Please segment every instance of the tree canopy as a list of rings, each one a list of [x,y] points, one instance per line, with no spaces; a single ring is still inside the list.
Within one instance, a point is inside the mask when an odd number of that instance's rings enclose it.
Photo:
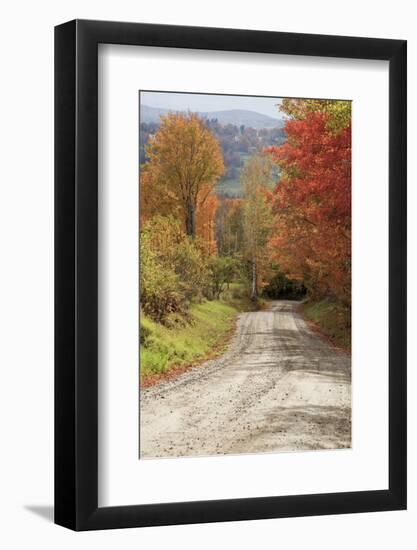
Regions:
[[[174,208],[178,209],[183,217],[186,233],[194,238],[196,234],[196,221],[197,209],[204,204],[224,171],[222,152],[218,141],[203,121],[196,115],[191,113],[183,114],[170,113],[162,118],[162,122],[157,132],[152,136],[146,149],[146,153],[148,160],[145,170],[145,177],[151,186],[158,186],[158,192],[161,196],[162,204],[167,197]]]

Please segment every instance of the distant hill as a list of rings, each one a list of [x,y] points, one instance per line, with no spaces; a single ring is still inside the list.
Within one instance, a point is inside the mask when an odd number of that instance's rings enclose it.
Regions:
[[[229,110],[208,112],[203,112],[195,111],[202,117],[210,119],[217,119],[218,123],[222,125],[232,124],[239,127],[242,125],[255,129],[268,128],[282,128],[285,122],[281,119],[277,119],[254,111],[246,110],[233,109]],[[146,123],[160,123],[160,116],[173,110],[152,107],[145,105],[141,105],[140,121]]]

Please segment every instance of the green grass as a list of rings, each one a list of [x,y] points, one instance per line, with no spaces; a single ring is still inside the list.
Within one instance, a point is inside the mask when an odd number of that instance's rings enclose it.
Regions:
[[[141,341],[140,352],[141,378],[153,374],[161,374],[176,366],[188,365],[192,362],[209,356],[215,351],[221,352],[226,342],[226,336],[233,326],[235,317],[239,311],[238,306],[220,301],[205,301],[200,304],[195,304],[190,308],[191,322],[185,326],[170,328],[158,324],[141,314]]]
[[[238,168],[236,178],[222,178],[218,183],[215,189],[217,194],[221,196],[225,194],[229,196],[237,198],[243,196],[243,191],[242,186],[240,180],[240,175],[241,169],[249,158],[252,157],[250,153],[239,152],[241,166]]]
[[[339,302],[326,299],[318,302],[307,302],[302,305],[302,312],[307,318],[316,323],[323,333],[336,345],[345,349],[351,349],[351,322],[350,309]]]

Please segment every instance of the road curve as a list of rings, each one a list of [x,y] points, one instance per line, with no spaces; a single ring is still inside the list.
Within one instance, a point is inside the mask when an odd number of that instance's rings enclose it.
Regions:
[[[350,356],[331,347],[321,338],[311,331],[297,312],[298,303],[291,301],[273,301],[265,311],[243,313],[239,316],[236,332],[228,350],[222,357],[207,362],[173,380],[141,391],[140,404],[140,458],[148,458],[289,451],[346,448],[351,446],[351,365]]]

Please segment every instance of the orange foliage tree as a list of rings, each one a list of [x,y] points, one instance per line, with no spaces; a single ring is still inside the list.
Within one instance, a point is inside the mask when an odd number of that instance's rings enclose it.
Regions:
[[[216,194],[211,194],[204,199],[205,200],[198,201],[198,205],[196,219],[196,235],[201,238],[206,255],[211,255],[216,253],[217,249],[215,235],[215,230],[216,212],[219,204],[219,200]],[[202,193],[206,192],[203,189]]]
[[[336,116],[332,112],[332,107],[327,100],[320,109],[320,103],[305,103],[292,100],[290,106],[292,113],[296,110],[297,117],[287,121],[285,128],[288,140],[282,146],[269,148],[268,152],[281,169],[280,181],[270,196],[275,216],[275,227],[269,246],[280,266],[290,277],[302,279],[311,294],[317,296],[333,295],[346,304],[350,305],[351,283],[351,136],[350,117],[341,102],[337,102]]]
[[[205,204],[210,197],[218,180],[224,171],[223,156],[219,142],[203,121],[196,115],[191,113],[185,114],[171,113],[162,117],[161,127],[152,138],[146,148],[148,160],[142,172],[141,189],[145,202],[142,212],[144,217],[158,209],[159,214],[167,208],[170,214],[179,215],[183,220],[186,233],[192,237],[196,237],[198,212],[200,209],[200,226],[205,226],[215,200],[211,199],[211,207],[205,208]]]
[[[145,222],[153,217],[158,215],[167,216],[171,216],[177,219],[181,219],[181,209],[176,198],[175,194],[164,186],[157,183],[152,177],[147,164],[145,164],[141,167],[139,184],[140,186],[140,226],[142,227]]]

